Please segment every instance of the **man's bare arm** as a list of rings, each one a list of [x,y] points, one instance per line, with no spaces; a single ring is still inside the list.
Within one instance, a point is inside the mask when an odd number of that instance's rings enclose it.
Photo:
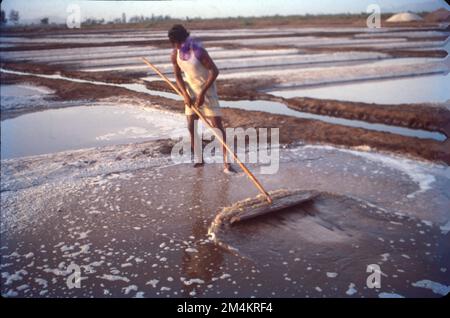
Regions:
[[[217,67],[205,49],[202,48],[201,50],[199,59],[202,64],[208,71],[208,76],[207,80],[202,88],[202,90],[198,97],[196,102],[196,106],[201,106],[204,102],[204,97],[208,89],[211,87],[218,76],[219,75],[219,71]]]
[[[173,66],[175,76],[178,88],[183,95],[184,101],[186,105],[190,106],[191,104],[191,98],[187,91],[182,75],[181,70],[177,63],[177,55],[176,50],[174,50],[171,55],[171,59]]]

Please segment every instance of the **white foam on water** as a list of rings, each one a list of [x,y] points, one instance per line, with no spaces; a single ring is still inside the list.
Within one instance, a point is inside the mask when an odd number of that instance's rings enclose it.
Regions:
[[[205,282],[204,280],[197,278],[191,278],[193,279],[185,280],[184,279],[183,283],[188,286],[194,284],[204,284]]]
[[[2,272],[1,275],[3,279],[5,279],[7,280],[3,283],[6,285],[10,285],[14,282],[16,281],[20,281],[24,278],[22,277],[28,274],[28,272],[22,269],[17,271],[13,274],[9,274],[8,272]]]
[[[159,282],[159,280],[155,279],[151,279],[153,280],[149,280],[148,283],[147,281],[145,285],[150,285],[155,288],[156,288],[156,286]]]
[[[139,291],[139,293],[138,291],[134,297],[135,298],[144,298],[144,296],[145,292],[141,291]]]
[[[420,288],[430,289],[433,293],[438,294],[443,296],[447,295],[450,291],[450,286],[448,286],[429,280],[421,280],[414,283],[412,283],[412,286]]]
[[[45,289],[46,287],[47,289],[48,284],[47,280],[46,280],[42,278],[35,278],[34,281]]]
[[[19,291],[25,290],[30,288],[31,287],[27,284],[24,284],[19,286],[15,289]]]
[[[355,294],[356,292],[357,294],[357,289],[355,289],[355,285],[354,283],[350,283],[350,284],[347,291],[346,292],[347,295],[351,296]]]
[[[4,293],[2,293],[2,296],[7,297],[14,297],[18,296],[18,293],[12,290],[8,290],[8,292]]]
[[[395,293],[391,293],[383,292],[378,295],[379,298],[406,298],[403,296]]]
[[[137,291],[138,289],[139,288],[135,285],[131,285],[123,288],[122,289],[125,295],[127,295],[132,291]]]
[[[231,275],[226,273],[222,275],[218,278],[222,279],[225,279],[231,277]]]
[[[449,233],[450,231],[450,220],[445,224],[446,225],[440,226],[441,233],[445,235]]]
[[[326,273],[327,277],[332,278],[334,278],[338,276],[338,273],[332,272],[328,272]]]
[[[436,164],[423,162],[392,155],[382,153],[366,152],[359,151],[322,145],[307,145],[302,148],[309,148],[329,150],[344,152],[383,164],[383,165],[394,169],[400,171],[405,174],[414,182],[419,186],[419,190],[413,192],[408,194],[406,198],[413,199],[417,194],[425,192],[432,189],[432,185],[436,180],[435,176],[430,173],[432,169],[434,173],[440,170],[439,174],[449,179],[450,179],[450,167]]]
[[[110,281],[120,281],[129,282],[129,279],[126,277],[116,275],[104,274],[101,276],[97,276],[98,278]]]

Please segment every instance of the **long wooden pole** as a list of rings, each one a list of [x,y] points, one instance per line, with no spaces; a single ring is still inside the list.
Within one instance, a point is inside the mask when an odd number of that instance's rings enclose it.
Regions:
[[[236,161],[241,168],[247,175],[249,178],[255,185],[258,189],[265,197],[269,204],[272,204],[272,199],[268,193],[257,179],[239,159],[235,153],[229,147],[224,141],[221,136],[217,133],[199,110],[193,105],[191,105],[191,108],[206,125],[211,131],[214,135],[224,147]],[[180,95],[180,97],[184,97],[183,96],[176,86],[162,73],[160,72],[158,68],[151,63],[145,58],[142,57],[142,60],[151,68],[165,81],[172,87],[172,89]]]

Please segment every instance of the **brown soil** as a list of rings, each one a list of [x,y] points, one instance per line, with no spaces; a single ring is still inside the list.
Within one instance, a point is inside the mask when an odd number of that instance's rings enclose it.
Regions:
[[[293,98],[289,99],[279,98],[279,100],[287,104],[290,108],[306,112],[344,118],[364,121],[374,123],[382,123],[390,125],[433,131],[438,131],[450,136],[450,111],[441,107],[428,106],[412,104],[392,105],[382,105],[354,102],[344,102],[333,100],[327,100],[308,98]]]
[[[67,77],[71,77],[79,79],[119,84],[124,83],[134,83],[138,78],[142,77],[147,73],[143,72],[131,72],[127,73],[123,72],[111,72],[107,71],[95,72],[86,72],[62,69],[59,67],[46,64],[31,63],[1,62],[1,67],[6,69],[23,72],[31,73],[52,75],[53,74],[59,74]]]
[[[415,138],[392,134],[330,124],[314,120],[302,119],[256,111],[251,111],[223,108],[223,120],[226,127],[258,128],[271,127],[280,127],[280,143],[285,144],[291,144],[302,140],[307,142],[326,143],[351,147],[366,145],[376,149],[411,155],[431,160],[444,162],[450,165],[450,140],[440,142],[432,140]],[[449,129],[448,125],[450,116],[448,111],[435,108],[416,107],[411,110],[405,105],[392,107],[392,110],[380,105],[370,105],[371,113],[366,105],[361,103],[347,103],[332,101],[325,101],[309,99],[288,100],[290,107],[301,109],[305,107],[322,113],[335,112],[350,117],[361,118],[366,115],[368,120],[384,116],[383,123],[392,116],[391,122],[406,123],[413,125],[413,128],[424,127],[434,127],[448,135]],[[59,80],[46,79],[30,76],[20,76],[2,73],[2,83],[24,82],[36,85],[43,85],[55,90],[55,100],[84,100],[95,101],[105,98],[111,98],[119,102],[145,104],[147,100],[149,106],[158,107],[177,112],[183,112],[184,107],[182,102],[156,96],[149,97],[147,94],[134,92],[118,87],[110,87]],[[237,87],[242,89],[244,82],[235,81],[234,86],[229,83],[230,87],[221,86],[222,98],[233,96],[238,99],[249,98],[245,92],[237,95],[227,95],[237,93]],[[14,117],[20,114],[12,112],[2,112],[2,119]],[[406,116],[407,120],[400,120],[400,114]],[[251,83],[247,82],[248,88],[254,88]],[[265,85],[263,81],[254,85]]]
[[[304,50],[309,53],[315,53],[338,52],[378,52],[388,54],[394,57],[428,57],[445,58],[448,54],[445,49],[438,49],[422,51],[409,50],[405,49],[385,49],[381,48],[359,47],[325,47],[305,48]]]
[[[81,31],[76,29],[67,29],[66,25],[30,26],[21,26],[6,28],[1,31],[5,34],[13,36],[27,36],[32,32],[35,36],[40,36],[48,34],[91,34],[110,31],[117,32],[131,32],[137,30],[141,30],[164,31],[169,29],[173,24],[180,23],[184,24],[188,29],[205,29],[209,30],[222,29],[235,29],[239,28],[256,29],[271,27],[336,27],[341,26],[366,27],[366,22],[368,15],[364,14],[308,15],[303,15],[263,17],[248,17],[226,18],[202,19],[191,19],[185,20],[171,19],[163,21],[158,21],[139,23],[94,25],[83,25]],[[385,13],[381,15],[382,21],[382,26],[397,27],[411,27],[427,29],[436,27],[439,21],[434,21],[434,19],[430,19],[423,21],[401,22],[385,22],[393,14],[389,13]]]
[[[166,31],[175,23],[182,23],[190,30],[200,29],[207,30],[244,28],[248,29],[275,28],[288,28],[327,27],[331,29],[335,27],[366,27],[367,14],[362,15],[347,15],[301,16],[279,17],[215,19],[182,21],[176,20],[163,21],[156,23],[148,23],[121,25],[106,25],[84,26],[81,30],[73,29],[68,29],[64,26],[56,26],[42,27],[30,26],[7,28],[2,29],[2,36],[21,36],[29,38],[38,38],[43,36],[60,35],[80,35],[110,32],[114,33],[123,32],[125,40],[120,42],[104,43],[69,43],[37,44],[27,44],[11,47],[1,48],[1,51],[12,51],[41,50],[68,48],[133,45],[138,46],[150,45],[162,48],[170,48],[170,43],[166,40],[126,41],[126,33],[144,29],[151,31]],[[347,37],[355,35],[355,32],[332,32],[320,31],[306,34],[272,35],[256,35],[221,37],[206,37],[201,40],[247,39],[258,38],[305,36]],[[414,31],[442,31],[436,22],[418,21],[417,22],[385,23],[382,24],[391,27],[414,28]],[[383,19],[388,18],[390,14],[384,14]]]

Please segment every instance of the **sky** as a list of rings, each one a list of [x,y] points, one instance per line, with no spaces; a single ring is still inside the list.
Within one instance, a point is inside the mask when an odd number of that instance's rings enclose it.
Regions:
[[[82,19],[91,18],[110,20],[121,17],[123,11],[128,18],[134,15],[142,15],[146,16],[157,15],[169,15],[176,18],[195,17],[207,18],[220,17],[252,16],[285,15],[319,14],[324,13],[356,13],[365,12],[369,4],[380,4],[381,12],[418,11],[430,11],[442,7],[448,7],[443,0],[323,0],[319,1],[307,0],[189,0],[155,1],[104,1],[86,0],[82,1],[60,0],[3,0],[0,7],[8,14],[11,9],[19,11],[20,18],[23,23],[34,22],[44,17],[49,17],[51,22],[64,22],[68,14],[66,11],[69,4],[76,4],[80,6]]]

